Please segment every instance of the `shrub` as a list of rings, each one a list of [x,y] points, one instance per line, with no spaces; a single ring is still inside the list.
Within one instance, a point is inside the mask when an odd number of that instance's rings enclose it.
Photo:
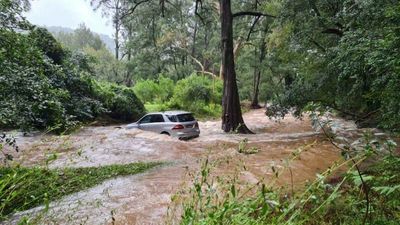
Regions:
[[[195,113],[197,117],[218,117],[222,111],[221,102],[222,97],[223,83],[219,79],[212,80],[207,77],[194,74],[191,75],[174,83],[172,79],[160,75],[157,81],[149,80],[140,80],[134,87],[135,92],[142,101],[146,103],[146,108],[150,111],[163,111],[177,109],[187,110]]]
[[[103,105],[107,111],[106,114],[113,118],[118,120],[129,121],[133,121],[139,119],[145,112],[144,106],[136,96],[133,88],[130,88],[109,83],[105,82],[99,82],[93,81],[95,95]]]
[[[193,112],[199,116],[214,116],[217,114],[219,115],[221,111],[220,103],[222,98],[222,82],[219,80],[212,80],[207,77],[194,75],[188,77],[177,82],[174,90],[174,94],[170,101],[170,105],[182,109],[186,109]]]
[[[152,80],[139,80],[136,84],[133,89],[136,95],[145,103],[151,102],[154,101],[158,92],[158,85]]]
[[[210,103],[212,99],[210,93],[212,92],[211,85],[211,81],[207,78],[194,75],[188,77],[177,82],[172,100],[172,101],[182,105],[189,105],[193,102],[199,102]]]
[[[161,102],[161,103],[166,102],[173,96],[175,84],[173,80],[167,77],[161,75],[158,79],[158,92],[156,97],[156,101]]]
[[[160,75],[157,80],[139,80],[134,87],[134,90],[137,96],[145,103],[163,103],[168,101],[172,96],[174,91],[174,87],[175,85],[173,80],[167,77]]]

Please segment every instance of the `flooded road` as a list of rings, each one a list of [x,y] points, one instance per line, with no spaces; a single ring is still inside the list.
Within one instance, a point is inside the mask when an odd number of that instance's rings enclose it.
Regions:
[[[19,136],[17,141],[22,153],[16,156],[15,161],[25,166],[42,165],[47,165],[51,168],[74,167],[88,167],[115,164],[124,164],[142,161],[161,161],[170,163],[139,175],[120,177],[107,181],[97,186],[63,198],[50,204],[50,209],[42,217],[40,224],[163,224],[171,198],[177,191],[182,189],[187,182],[187,171],[195,171],[199,166],[199,161],[207,157],[212,160],[229,159],[246,166],[246,171],[240,175],[246,182],[256,183],[263,178],[266,182],[273,176],[271,167],[282,168],[286,164],[284,160],[291,157],[294,151],[303,150],[298,159],[290,163],[291,175],[287,172],[283,173],[277,184],[283,186],[292,181],[295,185],[300,185],[331,166],[333,162],[341,160],[340,153],[327,141],[323,135],[312,128],[310,119],[297,120],[289,116],[278,123],[268,119],[265,115],[263,110],[254,110],[245,114],[244,119],[249,128],[258,133],[254,135],[226,134],[220,130],[220,121],[200,122],[201,136],[193,140],[182,141],[166,136],[133,129],[129,130],[117,126],[95,127],[86,127],[71,135],[63,136],[42,135],[38,134],[30,137]],[[40,215],[44,207],[38,207],[33,209],[16,214],[8,223],[13,224],[24,215]],[[253,148],[258,150],[257,154],[246,155],[238,152],[238,143],[246,139],[246,148]],[[228,166],[218,167],[219,174],[230,173],[237,164],[233,163]],[[343,127],[337,129],[348,130],[356,129],[355,125],[351,123],[344,123]]]

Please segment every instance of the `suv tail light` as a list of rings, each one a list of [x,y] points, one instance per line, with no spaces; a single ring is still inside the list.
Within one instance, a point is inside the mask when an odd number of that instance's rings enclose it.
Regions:
[[[184,129],[184,126],[180,124],[176,125],[171,129],[174,130]]]

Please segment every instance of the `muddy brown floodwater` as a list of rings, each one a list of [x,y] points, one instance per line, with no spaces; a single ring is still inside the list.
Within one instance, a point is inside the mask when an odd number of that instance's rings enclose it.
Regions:
[[[293,176],[283,173],[277,185],[285,185],[293,179],[293,183],[299,186],[327,168],[334,162],[340,160],[340,154],[324,137],[321,133],[314,130],[309,119],[297,120],[289,116],[278,123],[268,119],[265,115],[263,110],[254,110],[245,114],[244,119],[249,128],[258,133],[254,135],[226,134],[220,130],[220,121],[200,122],[201,137],[188,141],[180,141],[168,136],[145,132],[140,130],[128,130],[121,127],[110,126],[102,127],[86,127],[73,134],[65,136],[57,136],[38,134],[29,137],[17,136],[17,141],[21,151],[15,160],[25,166],[47,165],[51,168],[74,167],[88,167],[115,164],[124,164],[142,161],[156,161],[171,162],[166,165],[155,168],[142,174],[116,178],[104,182],[100,185],[65,197],[50,204],[50,209],[42,215],[41,224],[163,224],[172,195],[185,186],[186,171],[197,169],[201,158],[208,157],[214,160],[229,156],[246,165],[247,170],[241,174],[243,179],[250,183],[255,183],[264,178],[266,182],[272,175],[271,166],[283,167],[284,161],[297,149],[308,146],[301,154],[299,159],[290,164]],[[42,214],[44,207],[35,208],[15,214],[7,223],[14,224],[24,215],[33,216]],[[248,138],[248,146],[259,149],[258,153],[250,155],[244,155],[237,152],[238,142]],[[341,120],[338,130],[352,131],[357,129],[353,123]],[[221,173],[228,173],[234,169],[227,166],[217,169]],[[58,156],[55,160],[51,161],[46,160],[54,154]]]

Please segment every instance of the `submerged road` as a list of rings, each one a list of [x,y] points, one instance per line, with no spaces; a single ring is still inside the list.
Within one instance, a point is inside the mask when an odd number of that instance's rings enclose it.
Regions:
[[[39,207],[18,213],[7,223],[14,224],[24,215],[30,216],[41,215],[40,224],[164,224],[171,197],[190,183],[187,173],[198,170],[200,161],[206,157],[212,160],[226,159],[234,161],[246,166],[246,171],[241,172],[241,179],[249,183],[256,183],[263,178],[266,183],[274,175],[270,167],[284,168],[284,159],[290,158],[292,152],[307,146],[298,159],[290,164],[292,175],[285,171],[275,185],[286,185],[293,181],[294,185],[300,186],[309,179],[313,179],[317,173],[324,171],[334,162],[340,160],[340,154],[324,137],[321,133],[314,130],[309,119],[297,120],[289,115],[279,122],[272,121],[266,117],[263,110],[254,110],[244,114],[244,119],[249,128],[258,133],[254,135],[226,134],[220,130],[220,121],[212,121],[200,122],[201,134],[199,138],[187,141],[180,141],[171,137],[122,127],[109,126],[101,127],[86,127],[75,133],[66,136],[36,135],[29,137],[19,137],[17,141],[22,153],[15,155],[17,161],[26,166],[43,165],[50,154],[57,154],[57,159],[49,163],[49,168],[78,167],[89,167],[116,164],[124,164],[142,161],[158,161],[169,162],[168,164],[138,175],[119,177],[104,182],[100,185],[65,197],[50,204],[50,209],[42,215],[43,207]],[[258,149],[258,153],[250,155],[238,153],[238,142],[248,139],[247,147]],[[216,168],[218,174],[230,174],[238,164],[233,163]],[[351,131],[357,129],[353,123],[341,120],[341,129]]]

